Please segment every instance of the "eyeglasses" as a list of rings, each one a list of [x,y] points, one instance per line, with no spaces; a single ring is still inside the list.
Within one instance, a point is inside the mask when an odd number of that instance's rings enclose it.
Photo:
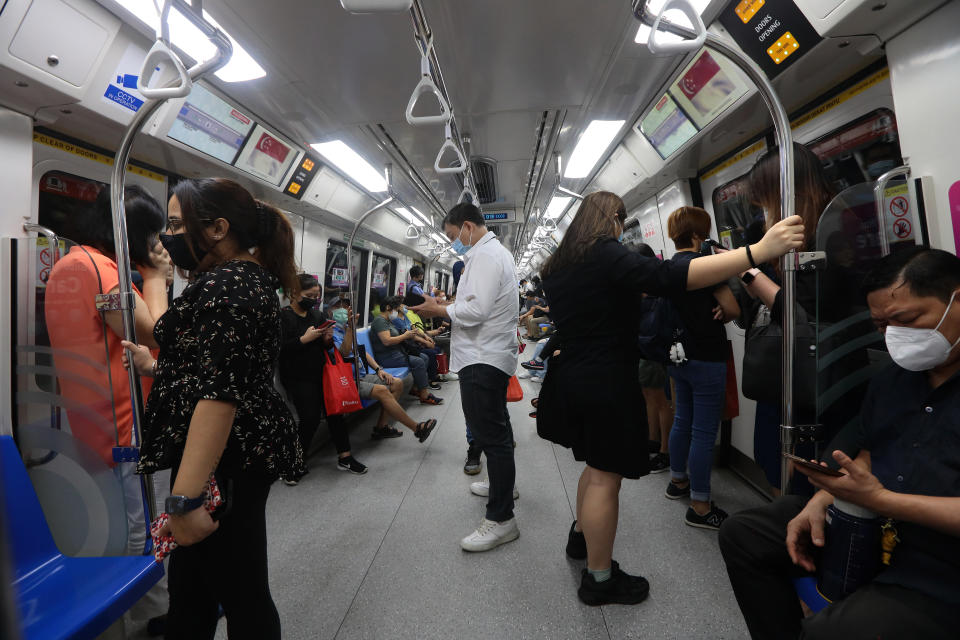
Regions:
[[[170,231],[175,233],[185,228],[185,222],[180,218],[176,218],[170,217],[167,221],[167,229]],[[214,219],[206,219],[200,219],[199,222],[210,224]]]

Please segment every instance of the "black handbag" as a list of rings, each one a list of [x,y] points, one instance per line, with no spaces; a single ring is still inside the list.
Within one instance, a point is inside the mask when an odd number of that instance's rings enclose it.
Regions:
[[[538,436],[544,439],[567,448],[572,447],[575,443],[575,436],[567,419],[566,401],[560,388],[560,375],[563,369],[568,364],[563,361],[563,354],[550,357],[550,363],[545,377],[542,383],[537,405],[536,426]]]
[[[742,371],[742,391],[745,398],[776,404],[781,403],[782,357],[783,327],[771,318],[770,323],[751,326],[747,332]],[[805,311],[799,305],[796,311],[793,389],[795,410],[814,415],[816,408],[817,374],[816,343],[816,332]]]

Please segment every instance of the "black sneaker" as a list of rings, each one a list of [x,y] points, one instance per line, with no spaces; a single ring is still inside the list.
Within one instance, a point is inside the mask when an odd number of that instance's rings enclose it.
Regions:
[[[387,426],[383,427],[375,427],[372,431],[371,438],[375,440],[401,437],[404,434],[396,428]]]
[[[658,453],[650,459],[649,466],[650,473],[661,473],[669,470],[670,468],[669,453]]]
[[[647,598],[649,593],[649,582],[641,576],[632,576],[620,570],[619,566],[614,560],[611,567],[611,577],[607,580],[598,584],[587,569],[583,569],[581,584],[578,590],[578,595],[581,601],[590,606],[597,606],[609,604],[638,604]]]
[[[474,475],[479,474],[482,468],[481,452],[480,447],[468,446],[468,450],[463,469],[464,473],[468,475]]]
[[[648,453],[651,455],[659,453],[661,444],[659,441],[653,440],[648,440]]]
[[[434,390],[439,390],[443,387],[439,381],[430,381],[428,384],[429,388],[433,389]]]
[[[710,504],[710,511],[703,515],[698,515],[691,505],[688,509],[685,518],[685,523],[690,526],[700,528],[714,530],[718,530],[724,521],[729,515],[712,502]]]
[[[346,456],[348,457],[338,459],[337,468],[342,471],[348,471],[354,474],[361,475],[367,473],[367,467],[351,456]]]
[[[583,560],[587,558],[587,549],[585,539],[583,532],[579,532],[575,531],[576,520],[571,525],[566,546],[566,553],[569,558],[576,560]]]
[[[675,500],[679,499],[690,496],[690,488],[689,483],[685,486],[681,488],[675,482],[669,482],[665,491],[665,495],[668,499]]]

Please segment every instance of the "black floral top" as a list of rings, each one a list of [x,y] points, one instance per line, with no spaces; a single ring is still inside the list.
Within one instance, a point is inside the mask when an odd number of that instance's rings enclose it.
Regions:
[[[303,457],[293,416],[273,385],[274,367],[281,347],[280,309],[274,276],[255,262],[235,260],[223,264],[200,276],[187,287],[155,325],[154,335],[160,347],[156,378],[146,405],[144,437],[138,471],[142,474],[179,466],[193,412],[199,399],[235,402],[237,407],[231,434],[218,468],[218,474],[256,473],[271,481],[279,476],[296,477],[304,472]]]

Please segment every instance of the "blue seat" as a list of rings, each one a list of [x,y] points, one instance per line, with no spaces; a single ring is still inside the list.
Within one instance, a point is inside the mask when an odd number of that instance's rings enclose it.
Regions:
[[[365,347],[367,353],[373,355],[373,350],[369,328],[357,329],[357,343]],[[402,379],[409,375],[410,371],[409,367],[383,367],[388,373],[397,378]],[[362,403],[365,408],[377,402],[372,399],[362,399]],[[361,367],[361,373],[365,370]]]
[[[4,493],[2,521],[8,525],[13,566],[13,587],[16,594],[23,640],[93,639],[105,630],[150,589],[163,576],[163,566],[149,556],[73,558],[62,555],[56,547],[35,492],[13,439],[9,436],[0,436],[0,484]]]
[[[832,604],[820,594],[817,588],[817,581],[815,577],[809,576],[793,579],[794,586],[800,600],[805,603],[812,612],[817,613]]]

